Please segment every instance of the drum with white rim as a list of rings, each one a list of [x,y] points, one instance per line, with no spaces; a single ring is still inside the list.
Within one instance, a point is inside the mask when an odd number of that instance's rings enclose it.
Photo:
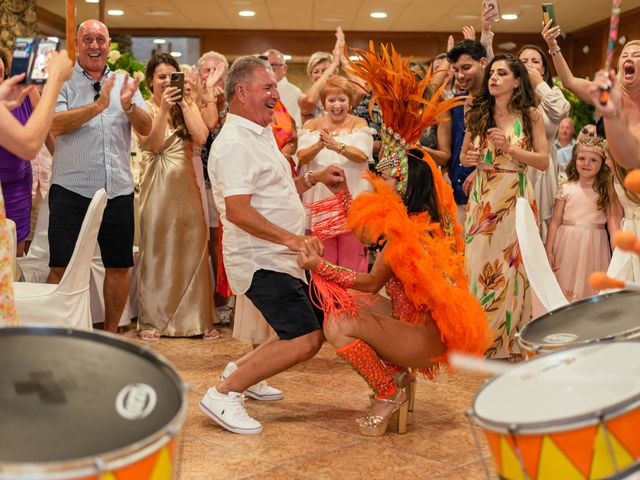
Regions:
[[[51,480],[66,479],[99,480],[169,480],[174,478],[176,462],[176,441],[187,415],[186,390],[179,376],[166,360],[150,350],[109,334],[54,328],[20,328],[0,328],[0,480]]]
[[[524,327],[519,333],[518,342],[526,357],[530,357],[540,353],[555,351],[571,346],[575,346],[601,340],[626,340],[635,338],[640,336],[640,292],[628,291],[619,291],[611,293],[590,297],[559,308],[537,318]]]
[[[476,395],[470,415],[484,431],[500,477],[509,480],[531,479],[594,480],[620,474],[640,458],[640,343],[620,341],[585,345],[539,356],[516,366],[506,373],[486,383]]]

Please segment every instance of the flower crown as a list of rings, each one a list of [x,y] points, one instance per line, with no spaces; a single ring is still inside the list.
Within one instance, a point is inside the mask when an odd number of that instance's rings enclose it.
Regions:
[[[586,151],[598,154],[600,156],[605,159],[605,144],[604,140],[596,137],[597,138],[589,138],[579,141],[575,144],[574,148],[576,152],[581,151]]]

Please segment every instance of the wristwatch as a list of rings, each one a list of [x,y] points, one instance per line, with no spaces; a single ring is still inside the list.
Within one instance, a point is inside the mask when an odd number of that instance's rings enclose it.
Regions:
[[[129,107],[125,111],[126,114],[130,114],[133,113],[136,108],[136,106],[135,102],[132,101]]]
[[[307,171],[304,175],[303,178],[305,185],[309,187],[310,188],[314,186],[316,184],[310,180],[310,174],[314,172],[310,170],[311,171]]]
[[[347,147],[343,142],[340,146],[340,153],[342,153],[342,154],[346,152]]]

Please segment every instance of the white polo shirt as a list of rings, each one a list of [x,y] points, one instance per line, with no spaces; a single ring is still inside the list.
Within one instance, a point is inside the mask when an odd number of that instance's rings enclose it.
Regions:
[[[214,201],[223,225],[223,260],[231,289],[236,294],[243,294],[249,289],[255,271],[262,269],[285,273],[305,281],[304,271],[297,265],[296,254],[284,246],[254,237],[227,220],[224,197],[251,194],[251,205],[270,222],[296,235],[303,235],[305,227],[305,212],[293,180],[289,163],[279,150],[270,126],[263,127],[241,116],[229,114],[220,133],[213,143],[209,154],[208,169]]]
[[[301,112],[298,102],[298,98],[302,95],[302,91],[296,85],[289,83],[286,77],[283,77],[277,84],[278,93],[282,102],[285,106],[288,112],[293,118],[299,131],[302,127]]]

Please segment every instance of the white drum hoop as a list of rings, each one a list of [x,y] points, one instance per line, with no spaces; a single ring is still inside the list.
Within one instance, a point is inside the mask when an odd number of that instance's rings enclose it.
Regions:
[[[531,435],[540,434],[556,433],[602,423],[640,407],[640,393],[617,403],[608,406],[600,410],[577,416],[541,422],[532,422],[519,424],[515,423],[498,422],[482,418],[477,412],[475,406],[478,399],[489,386],[502,377],[498,376],[484,383],[475,395],[468,415],[477,425],[490,431],[498,433]],[[519,368],[531,365],[532,363],[545,360],[556,351],[534,358],[513,368]],[[584,344],[562,350],[575,350],[591,346],[593,342]],[[622,343],[633,343],[631,342],[618,342]]]
[[[60,328],[36,327],[40,331],[60,334],[73,332],[74,337],[91,338],[97,335],[102,336],[106,343],[112,344],[146,357],[166,367],[167,371],[179,387],[181,404],[176,414],[166,425],[153,434],[141,440],[113,451],[93,456],[63,461],[31,463],[22,462],[18,463],[0,462],[0,480],[71,480],[115,470],[134,463],[157,451],[167,444],[180,433],[187,417],[188,409],[188,385],[183,382],[178,372],[165,357],[147,347],[143,347],[131,341],[105,332],[95,331],[83,331]],[[7,327],[14,331],[28,332],[35,327]]]
[[[534,322],[552,317],[562,312],[580,305],[592,304],[615,296],[621,293],[630,293],[624,289],[623,291],[603,294],[589,297],[551,311],[533,320],[519,332],[516,335],[517,343],[523,354],[526,352],[537,354],[541,354],[558,351],[571,347],[591,344],[603,341],[618,341],[631,340],[636,338],[640,338],[640,326],[631,328],[625,331],[619,332],[605,336],[601,338],[554,344],[540,344],[525,340],[521,335],[526,332],[527,326],[534,324]]]

